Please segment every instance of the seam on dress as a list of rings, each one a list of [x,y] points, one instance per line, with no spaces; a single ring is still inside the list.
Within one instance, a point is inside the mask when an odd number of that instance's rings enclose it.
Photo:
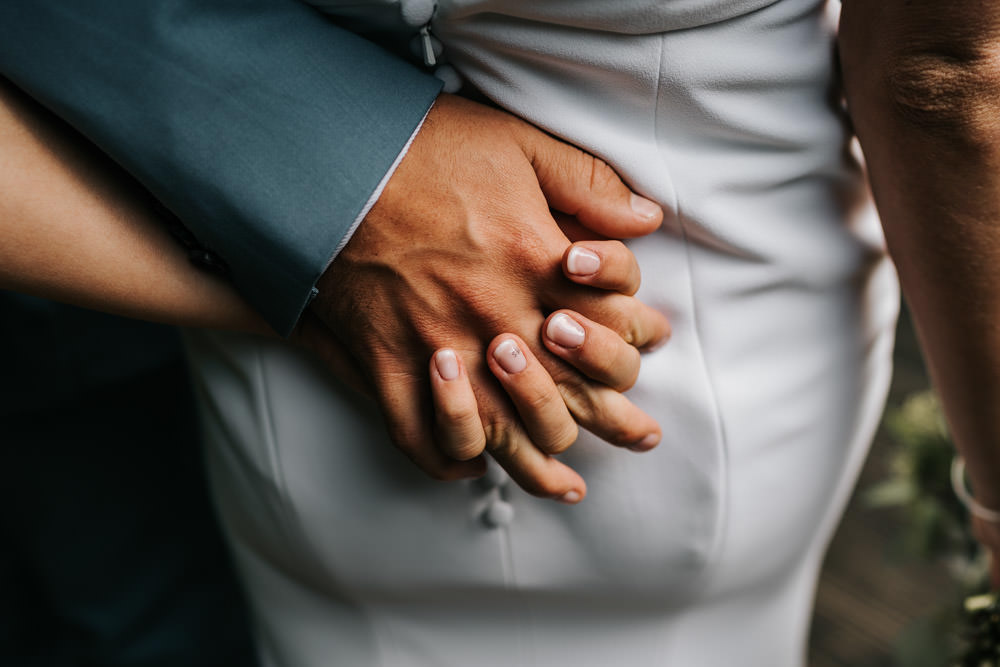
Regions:
[[[521,598],[521,593],[518,588],[515,570],[511,529],[509,524],[497,527],[501,561],[501,571],[503,578],[504,588],[515,599]],[[525,612],[516,612],[517,621],[517,645],[518,659],[516,664],[527,666],[536,664],[533,658],[529,660],[528,637],[533,637],[533,610],[527,606]],[[510,502],[508,491],[505,484],[491,489],[492,502],[501,501]]]
[[[282,502],[280,513],[285,516],[288,523],[287,528],[296,538],[301,547],[309,552],[308,560],[312,563],[314,569],[330,582],[337,582],[338,579],[322,559],[317,556],[318,552],[292,503],[287,480],[282,463],[273,414],[269,386],[266,380],[265,364],[259,343],[254,345],[253,349],[256,380],[260,388],[260,403],[257,409],[263,422],[261,430],[267,446],[270,461]],[[384,667],[383,645],[381,640],[385,638],[386,632],[377,621],[375,615],[352,594],[348,600],[370,624],[374,641],[374,655],[377,665]],[[329,594],[310,590],[311,594],[324,598]],[[298,580],[299,585],[309,589],[308,583]]]
[[[689,234],[682,210],[679,190],[671,175],[673,171],[665,150],[661,149],[659,143],[660,107],[663,96],[662,83],[665,53],[664,43],[668,35],[664,34],[660,38],[660,53],[657,74],[653,124],[653,133],[659,159],[671,183],[674,210],[676,214],[688,270],[690,313],[698,359],[704,375],[713,411],[715,431],[719,454],[719,507],[716,517],[716,532],[709,552],[692,592],[704,591],[710,576],[721,560],[725,547],[730,511],[729,449],[715,383],[703,350],[698,307],[695,274]]]

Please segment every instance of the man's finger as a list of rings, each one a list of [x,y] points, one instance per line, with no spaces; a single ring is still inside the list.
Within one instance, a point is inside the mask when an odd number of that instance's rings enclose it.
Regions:
[[[568,289],[559,289],[540,297],[545,305],[553,309],[565,309],[574,311],[616,332],[623,340],[641,351],[650,351],[666,343],[671,333],[669,321],[663,314],[645,304],[635,297],[606,292],[597,292],[590,288],[575,287]]]
[[[487,351],[487,362],[491,371],[500,382],[518,411],[527,433],[536,447],[545,453],[556,454],[565,450],[575,442],[578,434],[577,427],[551,377],[538,361],[523,340],[512,334],[502,334],[493,340]]]
[[[615,171],[602,160],[565,143],[553,141],[544,135],[533,135],[526,143],[525,149],[537,175],[539,184],[550,206],[559,211],[575,216],[583,226],[602,235],[613,238],[632,238],[649,234],[661,224],[664,213],[658,204],[631,191],[621,180]]]
[[[500,415],[496,419],[483,418],[487,439],[487,449],[494,458],[518,486],[535,496],[557,500],[572,505],[579,502],[586,496],[586,484],[581,476],[568,466],[535,447],[517,420],[511,415]]]

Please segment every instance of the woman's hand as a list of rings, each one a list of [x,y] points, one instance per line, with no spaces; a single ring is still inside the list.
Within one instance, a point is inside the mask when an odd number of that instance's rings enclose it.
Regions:
[[[622,339],[640,348],[660,342],[669,328],[663,315],[628,295],[566,280],[558,268],[573,242],[554,219],[553,210],[568,215],[593,236],[625,238],[652,234],[663,220],[661,207],[631,191],[607,164],[506,113],[444,94],[440,97],[374,206],[317,284],[318,294],[308,309],[356,362],[382,409],[390,438],[420,469],[441,480],[470,476],[479,468],[443,455],[436,444],[425,364],[435,350],[449,346],[461,355],[474,389],[487,441],[485,446],[518,485],[538,497],[559,498],[583,487],[579,476],[557,460],[543,457],[563,442],[539,446],[524,437],[527,428],[482,359],[482,351],[503,331],[518,335],[550,375],[571,415],[586,429],[609,432],[616,441],[635,433],[620,407],[628,401],[609,386],[591,380],[544,347],[537,335],[551,311],[567,307],[615,331]]]
[[[608,442],[641,452],[655,447],[660,439],[659,425],[620,393],[631,387],[639,374],[639,351],[615,332],[573,311],[560,310],[548,315],[540,335],[543,346],[587,378],[607,387],[606,412],[590,411],[581,423]],[[528,465],[539,468],[560,465],[551,457],[568,449],[578,437],[577,423],[567,407],[567,399],[521,337],[506,332],[495,337],[487,349],[486,362],[515,407],[521,423],[515,425],[518,440],[534,443],[535,447],[521,447],[518,442],[511,443],[520,458],[528,458]],[[433,354],[429,368],[435,412],[437,443],[443,454],[462,461],[477,459],[485,450],[488,436],[479,415],[478,401],[461,351],[444,347]],[[571,280],[602,289],[633,295],[639,287],[640,273],[633,255],[618,241],[586,241],[573,244],[563,256],[563,271]],[[569,490],[557,499],[567,503],[578,503],[586,493],[585,482],[574,471],[569,471],[575,478]],[[490,451],[503,467],[507,467],[506,447]]]

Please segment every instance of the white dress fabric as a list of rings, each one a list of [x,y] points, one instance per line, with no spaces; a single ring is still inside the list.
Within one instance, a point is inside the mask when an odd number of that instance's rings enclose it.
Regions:
[[[839,106],[833,74],[834,19],[822,0],[441,0],[431,26],[460,75],[505,108],[607,160],[636,190],[665,206],[664,229],[630,244],[642,267],[641,299],[669,316],[674,332],[669,344],[646,357],[631,399],[659,420],[665,436],[657,450],[642,454],[614,448],[585,433],[563,458],[589,482],[587,500],[574,508],[528,496],[494,468],[485,480],[451,483],[429,481],[390,445],[373,404],[352,395],[295,352],[270,342],[232,335],[193,335],[191,348],[201,388],[215,494],[255,610],[264,664],[277,667],[623,666],[790,667],[803,664],[816,575],[828,540],[849,495],[884,403],[898,300],[897,286]],[[358,18],[358,3],[325,2],[326,9]],[[382,18],[392,2],[370,3]]]

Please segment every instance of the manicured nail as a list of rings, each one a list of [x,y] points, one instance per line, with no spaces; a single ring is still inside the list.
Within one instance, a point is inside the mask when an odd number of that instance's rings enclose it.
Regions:
[[[442,349],[437,352],[434,358],[435,364],[439,374],[444,380],[448,381],[455,380],[459,375],[459,367],[456,353],[452,350],[448,349]]]
[[[655,447],[660,441],[660,435],[656,433],[650,433],[639,441],[628,447],[630,449],[639,452],[645,452]]]
[[[600,269],[600,256],[588,249],[578,246],[574,246],[569,252],[567,258],[567,269],[570,274],[581,276],[591,275],[595,273]]]
[[[632,192],[630,199],[631,207],[634,212],[641,218],[648,220],[655,218],[660,212],[660,208],[657,204]]]
[[[507,339],[498,345],[494,350],[494,357],[499,364],[507,373],[514,374],[523,371],[527,365],[527,360],[515,341],[511,339]]]
[[[565,313],[560,313],[550,318],[546,328],[546,336],[551,340],[562,347],[571,348],[576,348],[583,344],[585,340],[585,331],[582,326]]]
[[[558,499],[559,501],[567,504],[573,504],[577,503],[581,500],[582,496],[578,491],[574,490],[570,490]]]

